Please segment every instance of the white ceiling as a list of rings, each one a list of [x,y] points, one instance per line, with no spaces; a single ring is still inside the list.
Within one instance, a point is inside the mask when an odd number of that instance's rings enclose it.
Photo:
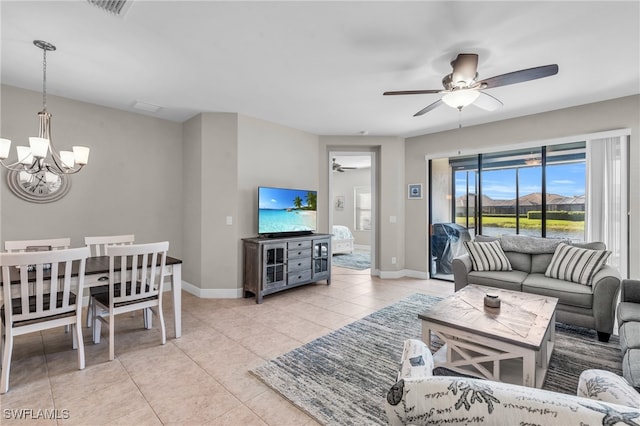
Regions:
[[[56,44],[58,50],[48,55],[48,90],[51,94],[182,122],[198,113],[207,111],[236,112],[320,135],[418,135],[464,126],[509,118],[640,93],[640,1],[529,2],[365,1],[338,2],[322,1],[275,2],[153,1],[133,0],[124,18],[113,16],[83,1],[2,1],[1,83],[39,91],[42,87],[42,51],[31,44],[37,38]],[[560,71],[556,76],[486,91],[502,101],[505,107],[491,113],[470,105],[461,112],[445,105],[418,118],[411,115],[437,99],[438,95],[382,97],[385,90],[440,89],[442,77],[452,71],[449,62],[459,53],[478,53],[480,79],[521,69],[557,63]],[[133,109],[136,100],[163,107],[154,115]]]

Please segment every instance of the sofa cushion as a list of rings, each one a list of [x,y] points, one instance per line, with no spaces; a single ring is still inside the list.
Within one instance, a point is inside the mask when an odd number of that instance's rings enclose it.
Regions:
[[[522,283],[528,275],[526,272],[514,270],[512,271],[486,271],[482,272],[476,271],[471,271],[468,275],[468,283],[498,288],[515,291],[522,291]]]
[[[623,375],[626,380],[633,386],[637,389],[640,389],[640,349],[629,349],[624,355],[622,365]]]
[[[628,302],[622,302],[618,305],[617,312],[618,322],[621,324],[631,321],[640,322],[640,304],[636,303]]]
[[[574,242],[570,244],[575,247],[588,249],[595,250],[606,250],[606,244],[602,242]]]
[[[501,236],[500,242],[504,251],[516,251],[522,253],[536,254],[545,253],[553,254],[555,250],[560,243],[568,243],[570,240],[562,239],[556,239],[536,237],[521,235],[510,235],[506,234]]]
[[[619,329],[620,343],[621,349],[623,353],[630,349],[640,349],[640,322],[627,322],[621,325]]]
[[[531,270],[531,255],[524,253],[509,251],[505,251],[505,255],[506,255],[510,263],[513,270],[517,270],[529,273]]]
[[[552,259],[553,254],[546,253],[542,254],[531,254],[531,264],[530,273],[539,273],[544,274],[546,271]]]
[[[613,403],[635,408],[640,408],[640,394],[630,385],[626,379],[612,372],[598,369],[589,369],[584,371],[580,374],[577,392],[577,396],[583,397],[606,402]]]
[[[592,287],[557,279],[547,277],[541,274],[530,274],[525,279],[522,286],[522,291],[535,294],[559,298],[559,304],[574,306],[584,308],[591,309],[593,304],[593,298]]]
[[[512,270],[511,265],[500,245],[499,241],[487,242],[475,242],[465,241],[464,244],[472,260],[473,270],[478,271],[508,271]]]
[[[560,243],[554,253],[553,257],[544,276],[575,282],[586,285],[591,285],[591,281],[593,276],[605,263],[612,252],[605,250],[592,250],[575,247],[564,243]]]

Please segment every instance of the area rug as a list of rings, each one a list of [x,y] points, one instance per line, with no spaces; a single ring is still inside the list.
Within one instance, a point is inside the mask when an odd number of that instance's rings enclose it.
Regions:
[[[418,313],[438,302],[439,298],[421,294],[415,294],[289,352],[251,371],[259,379],[323,425],[386,425],[387,421],[383,403],[388,389],[393,385],[404,339],[421,337],[421,323],[417,317]],[[588,368],[600,368],[621,374],[621,357],[618,338],[613,335],[609,343],[598,342],[594,331],[556,323],[556,343],[549,369],[543,388],[575,395],[579,373]]]
[[[367,269],[371,267],[370,256],[370,252],[364,251],[366,252],[356,252],[349,254],[336,254],[332,256],[332,265],[357,270],[363,270]]]

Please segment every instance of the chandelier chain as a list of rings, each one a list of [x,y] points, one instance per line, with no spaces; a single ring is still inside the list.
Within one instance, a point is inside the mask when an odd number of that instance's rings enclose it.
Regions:
[[[43,111],[46,111],[47,102],[46,101],[46,75],[47,57],[46,59],[47,53],[47,49],[43,49],[43,101]]]

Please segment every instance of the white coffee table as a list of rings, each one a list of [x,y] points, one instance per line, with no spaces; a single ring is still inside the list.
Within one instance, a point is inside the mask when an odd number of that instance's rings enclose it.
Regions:
[[[553,349],[555,333],[555,312],[558,299],[526,293],[510,291],[474,285],[468,285],[418,316],[422,321],[422,339],[433,351],[432,334],[438,337],[444,344],[434,355],[436,366],[443,366],[456,371],[493,380],[541,388],[544,381]],[[483,299],[486,294],[497,295],[501,298],[501,308],[485,308]]]

